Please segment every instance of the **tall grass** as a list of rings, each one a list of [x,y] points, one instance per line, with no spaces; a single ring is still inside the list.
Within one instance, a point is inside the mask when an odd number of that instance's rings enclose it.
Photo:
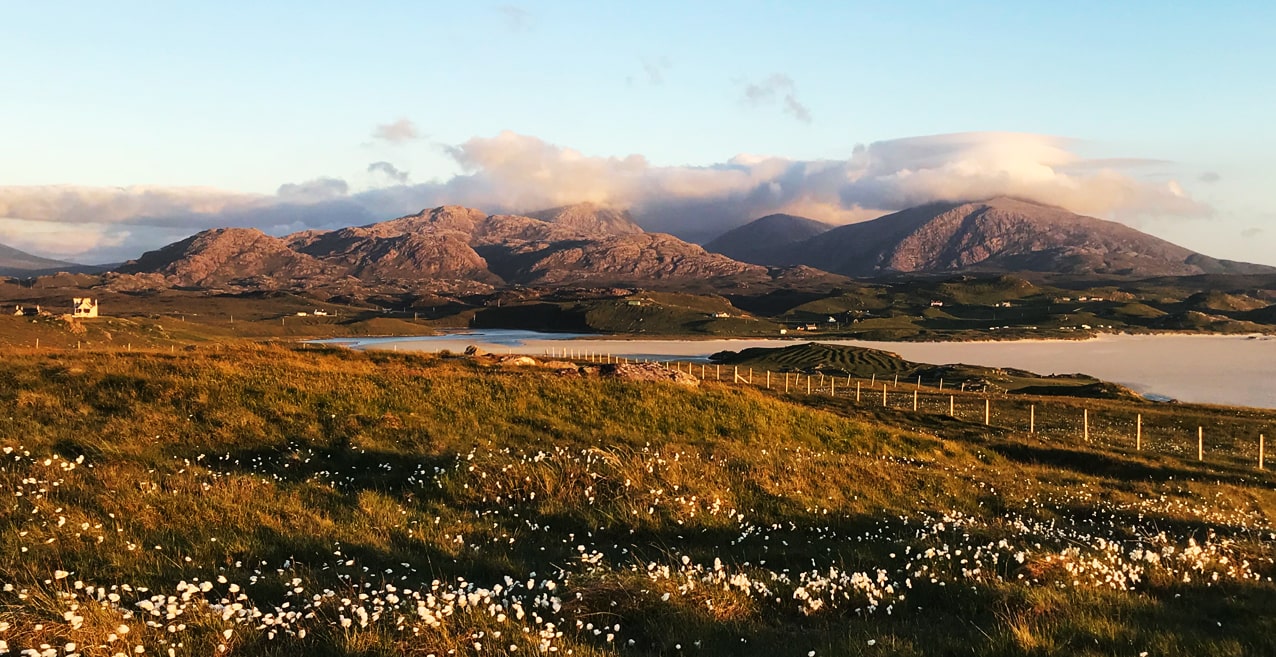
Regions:
[[[549,654],[949,654],[1262,654],[1276,651],[1266,610],[1273,602],[1272,479],[1266,474],[1222,464],[1190,464],[1175,456],[1051,442],[952,420],[921,427],[910,413],[858,410],[845,401],[805,399],[713,384],[697,388],[589,379],[419,355],[240,346],[180,353],[13,354],[0,366],[0,495],[0,638],[10,648],[111,655],[141,647],[149,654]]]

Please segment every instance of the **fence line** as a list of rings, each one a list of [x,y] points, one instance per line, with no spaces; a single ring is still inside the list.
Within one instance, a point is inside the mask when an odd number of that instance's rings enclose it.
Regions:
[[[912,386],[912,401],[905,395],[891,395],[890,387],[898,388],[898,373],[880,384],[880,397],[864,399],[866,382],[870,392],[876,389],[879,377],[874,372],[867,379],[849,376],[842,380],[834,376],[783,372],[784,394],[824,395],[854,404],[879,403],[881,408],[897,411],[944,415],[963,421],[969,421],[969,407],[958,399],[983,402],[983,425],[1027,432],[1042,440],[1061,440],[1117,447],[1132,447],[1136,453],[1145,450],[1147,422],[1143,412],[1135,412],[1131,419],[1129,410],[1096,411],[1094,415],[1081,397],[1047,402],[1036,399],[997,394],[998,404],[993,405],[994,395],[984,391],[967,390],[964,382],[959,392],[939,378],[936,387],[927,387],[921,377]],[[1252,418],[1234,424],[1228,445],[1220,442],[1211,447],[1211,453],[1232,458],[1247,451],[1251,456],[1245,458],[1252,468],[1265,469],[1265,433],[1258,430],[1271,420]],[[1190,457],[1190,439],[1174,438],[1183,435],[1182,419],[1167,412],[1152,415],[1158,421],[1153,442],[1157,451]],[[1197,425],[1196,460],[1205,461],[1205,425]],[[745,377],[737,368],[729,383],[754,386],[752,368]],[[1236,436],[1240,432],[1249,433],[1251,426],[1257,438],[1257,453],[1255,459],[1254,444]],[[772,372],[768,369],[755,385],[770,391]],[[1038,404],[1059,410],[1039,417]],[[1080,418],[1080,427],[1065,418],[1079,410]]]

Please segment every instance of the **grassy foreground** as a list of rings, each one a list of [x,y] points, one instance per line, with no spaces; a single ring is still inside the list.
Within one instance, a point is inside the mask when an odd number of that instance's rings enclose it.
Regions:
[[[1276,654],[1274,478],[1232,460],[1198,463],[1176,454],[1121,451],[1014,434],[954,420],[918,426],[908,412],[862,411],[830,398],[815,400],[709,383],[698,389],[558,376],[417,355],[238,346],[169,353],[11,354],[0,365],[0,647],[52,655],[541,654],[586,655],[1243,655]]]

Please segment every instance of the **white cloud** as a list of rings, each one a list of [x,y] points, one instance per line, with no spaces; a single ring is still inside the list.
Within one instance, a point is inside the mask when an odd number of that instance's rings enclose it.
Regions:
[[[255,226],[276,234],[304,228],[327,228],[373,222],[444,204],[462,204],[493,212],[519,212],[585,201],[628,207],[646,228],[706,240],[728,228],[768,213],[788,212],[836,222],[858,221],[927,202],[970,200],[1010,194],[1088,214],[1121,220],[1147,216],[1201,216],[1210,210],[1187,195],[1174,180],[1146,178],[1146,161],[1126,158],[1088,159],[1075,154],[1070,140],[1043,135],[1012,133],[968,133],[907,138],[857,146],[847,159],[807,161],[744,154],[713,166],[654,166],[644,156],[599,157],[508,131],[492,137],[474,138],[446,150],[465,172],[445,181],[350,192],[343,181],[331,178],[280,186],[276,195],[252,195],[196,188],[0,187],[0,217],[61,224],[102,226],[98,240],[115,254],[125,247],[154,248],[167,242],[175,231],[193,232],[215,226]],[[108,251],[87,248],[82,260]]]
[[[415,140],[422,137],[414,123],[406,118],[401,118],[391,123],[377,125],[373,133],[372,137],[394,144],[400,144]]]

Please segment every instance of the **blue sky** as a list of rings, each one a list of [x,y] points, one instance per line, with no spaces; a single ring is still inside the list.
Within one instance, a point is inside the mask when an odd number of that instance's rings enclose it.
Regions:
[[[1009,190],[1127,223],[1215,256],[1276,264],[1276,203],[1267,192],[1274,142],[1276,4],[1254,2],[992,3],[597,3],[189,3],[0,3],[0,243],[81,261],[128,257],[219,222],[276,231],[364,222],[420,210],[413,203],[463,202],[494,211],[581,199],[652,209],[655,227],[701,238],[752,213],[785,208],[840,221],[866,219],[910,200],[959,194],[1010,179]],[[978,132],[976,140],[943,140],[937,162],[926,137]],[[724,198],[728,209],[699,219],[692,210]],[[787,188],[757,203],[762,184]]]

